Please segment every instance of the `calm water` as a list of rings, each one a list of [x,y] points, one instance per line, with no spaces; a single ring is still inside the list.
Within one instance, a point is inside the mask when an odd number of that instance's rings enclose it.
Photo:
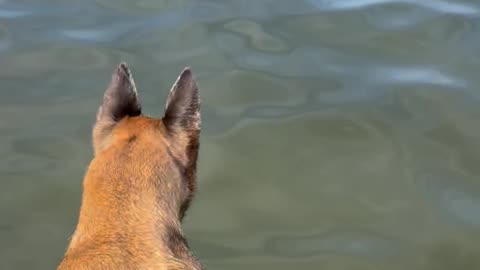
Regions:
[[[132,67],[147,113],[160,117],[168,89],[180,70],[187,65],[192,66],[200,82],[204,125],[199,168],[199,193],[186,221],[185,228],[193,249],[209,269],[348,269],[423,270],[480,269],[480,2],[451,0],[269,0],[255,1],[227,0],[100,0],[68,1],[0,0],[0,269],[54,269],[60,260],[77,220],[83,174],[91,157],[90,131],[105,86],[115,65],[125,59]]]

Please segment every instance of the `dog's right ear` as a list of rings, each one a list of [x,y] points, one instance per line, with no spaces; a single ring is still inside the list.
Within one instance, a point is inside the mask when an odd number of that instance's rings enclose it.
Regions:
[[[187,67],[183,70],[170,90],[165,107],[165,114],[163,120],[167,128],[171,131],[197,133],[200,129],[200,103],[197,83],[194,77],[191,69]]]
[[[137,116],[141,114],[141,106],[133,77],[126,63],[121,63],[114,72],[110,83],[104,94],[103,102],[98,111],[93,137],[95,152],[101,149],[106,136],[116,123],[128,116]]]
[[[165,114],[162,120],[171,138],[171,142],[174,148],[173,153],[180,161],[183,168],[183,174],[188,193],[183,199],[179,214],[182,219],[194,195],[196,187],[196,165],[199,146],[199,138],[201,126],[200,107],[199,91],[196,81],[190,68],[185,68],[181,73],[172,87],[168,96],[165,108]]]

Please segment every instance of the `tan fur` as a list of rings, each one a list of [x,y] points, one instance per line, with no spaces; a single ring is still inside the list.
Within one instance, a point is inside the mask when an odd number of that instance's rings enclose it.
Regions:
[[[181,228],[181,221],[195,190],[195,173],[200,125],[199,115],[180,123],[186,114],[199,113],[198,104],[190,103],[167,104],[167,115],[162,119],[155,119],[140,115],[121,115],[120,120],[110,116],[99,115],[93,134],[95,156],[89,166],[83,182],[83,194],[78,225],[58,270],[117,269],[202,269],[201,264],[190,253]],[[99,114],[106,113],[105,110],[128,111],[128,108],[116,108],[120,106],[131,106],[116,102],[112,106],[109,98],[122,98],[124,88],[117,81],[127,75],[131,76],[126,65],[122,64],[112,78],[111,87],[121,89],[107,90],[105,99]],[[191,106],[197,111],[186,110],[176,116],[170,116],[172,120],[167,123],[168,106]],[[189,89],[183,90],[187,96],[191,94],[187,91],[197,91],[196,85],[187,85]],[[189,70],[188,74],[182,76],[194,83]],[[128,84],[137,93],[132,80]],[[125,98],[138,98],[130,96]],[[117,106],[112,109],[108,107]]]

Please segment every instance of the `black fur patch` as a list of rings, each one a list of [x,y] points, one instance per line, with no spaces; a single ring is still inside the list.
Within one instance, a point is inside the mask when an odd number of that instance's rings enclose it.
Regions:
[[[170,226],[166,226],[165,237],[166,244],[169,249],[174,256],[178,258],[184,258],[189,256],[190,255],[188,249],[188,244],[185,238],[178,228],[168,225]]]
[[[132,143],[136,141],[137,140],[137,136],[135,135],[134,135],[130,137],[129,136],[128,143]]]

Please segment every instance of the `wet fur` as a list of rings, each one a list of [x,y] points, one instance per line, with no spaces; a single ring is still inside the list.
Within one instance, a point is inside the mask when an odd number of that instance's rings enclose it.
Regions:
[[[197,85],[189,68],[184,70],[170,91],[163,119],[155,119],[142,115],[140,102],[132,75],[124,62],[116,70],[112,76],[112,80],[105,93],[103,102],[98,112],[97,119],[93,132],[93,140],[95,155],[90,164],[84,179],[82,202],[78,224],[67,250],[57,270],[80,269],[202,269],[202,265],[190,252],[181,226],[181,222],[192,200],[195,190],[196,163],[198,154],[200,129],[200,105]]]

